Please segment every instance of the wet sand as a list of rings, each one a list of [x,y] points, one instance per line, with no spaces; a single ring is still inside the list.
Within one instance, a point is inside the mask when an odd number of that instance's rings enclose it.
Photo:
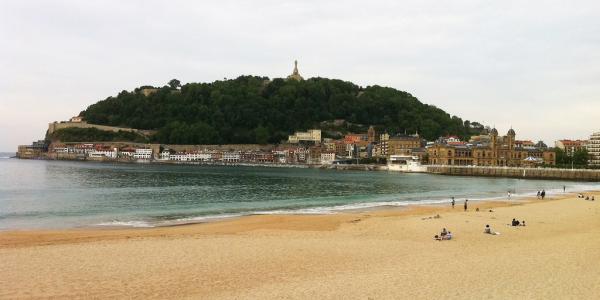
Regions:
[[[483,298],[502,299],[597,298],[600,294],[600,201],[586,201],[571,195],[565,198],[553,196],[546,200],[499,202],[471,202],[468,212],[464,212],[460,200],[455,209],[444,206],[415,206],[405,209],[389,209],[328,215],[265,215],[201,224],[145,229],[91,229],[52,231],[22,231],[0,232],[0,298],[190,298],[213,299],[346,299]],[[432,238],[444,226],[455,234],[452,241],[436,241]],[[502,234],[495,236],[482,234],[486,223]],[[507,226],[513,218],[527,221],[527,227]]]

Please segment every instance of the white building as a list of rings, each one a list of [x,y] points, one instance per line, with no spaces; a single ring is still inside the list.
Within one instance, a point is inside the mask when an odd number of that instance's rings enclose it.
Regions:
[[[460,138],[459,138],[456,136],[450,136],[446,138],[446,142],[449,143],[454,143],[461,142]]]
[[[586,146],[590,158],[588,163],[592,166],[600,166],[600,132],[597,132],[592,134]]]
[[[335,156],[335,152],[323,152],[324,153],[321,153],[320,161],[321,159],[321,164],[331,164],[335,161],[336,157]]]
[[[169,160],[171,155],[171,152],[167,149],[164,150],[160,153],[159,158],[162,160]]]
[[[54,152],[57,153],[69,153],[69,148],[67,147],[57,147],[59,148],[54,148]]]
[[[89,157],[97,158],[104,157],[105,157],[113,159],[117,158],[117,154],[118,152],[117,148],[112,149],[114,150],[95,150],[89,153]]]
[[[152,153],[153,153],[152,149],[142,148],[137,148],[136,150],[135,148],[135,153],[133,155],[134,158],[139,159],[151,159],[152,157]]]
[[[241,158],[241,156],[239,152],[224,152],[222,157],[222,161],[225,162],[239,162]]]
[[[174,161],[186,161],[188,160],[187,153],[180,152],[173,154],[169,154],[169,158],[167,159]]]

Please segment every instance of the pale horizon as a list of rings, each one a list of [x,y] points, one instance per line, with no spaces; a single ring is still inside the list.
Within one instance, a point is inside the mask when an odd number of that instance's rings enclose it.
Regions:
[[[592,133],[600,131],[600,103],[597,99],[600,89],[596,82],[600,74],[599,3],[581,0],[577,5],[555,1],[484,3],[465,1],[446,3],[427,1],[399,4],[382,1],[366,4],[357,1],[327,2],[258,1],[251,4],[232,1],[209,2],[201,4],[167,1],[82,3],[75,1],[21,1],[2,3],[0,13],[0,37],[9,42],[0,49],[0,65],[3,71],[0,80],[0,152],[16,152],[17,145],[43,138],[49,122],[67,120],[97,101],[143,85],[163,86],[174,77],[183,82],[209,82],[246,75],[284,77],[290,74],[297,58],[300,73],[304,78],[321,77],[342,79],[362,86],[375,85],[387,86],[408,92],[424,103],[431,104],[461,118],[496,127],[503,136],[512,126],[519,140],[543,140],[551,147],[557,139],[588,139]]]

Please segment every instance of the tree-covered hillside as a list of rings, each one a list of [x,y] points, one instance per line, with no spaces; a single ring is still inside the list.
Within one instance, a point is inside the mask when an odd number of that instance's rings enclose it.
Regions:
[[[161,143],[183,144],[278,143],[295,131],[319,127],[320,122],[342,119],[351,124],[375,125],[379,131],[385,130],[391,134],[418,131],[424,138],[432,139],[449,134],[465,137],[479,132],[482,126],[450,115],[435,106],[424,104],[408,93],[391,88],[376,86],[362,88],[352,83],[334,79],[314,78],[302,81],[275,79],[271,81],[266,77],[242,76],[236,79],[219,81],[211,83],[189,83],[176,90],[178,81],[162,88],[150,95],[144,97],[139,88],[132,92],[123,91],[116,97],[111,97],[90,106],[81,114],[89,123],[158,130],[154,140]]]

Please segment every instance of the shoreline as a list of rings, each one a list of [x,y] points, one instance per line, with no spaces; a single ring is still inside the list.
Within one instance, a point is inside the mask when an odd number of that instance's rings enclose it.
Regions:
[[[527,199],[517,202],[474,202],[466,213],[461,206],[416,206],[409,209],[391,209],[328,215],[274,215],[252,216],[229,221],[161,228],[9,232],[0,232],[0,269],[6,270],[0,278],[0,298],[121,298],[300,299],[312,298],[323,299],[434,299],[504,299],[515,298],[544,299],[567,298],[590,299],[598,297],[600,269],[598,241],[600,237],[600,203],[565,195],[545,200]],[[432,238],[442,227],[452,231],[454,238],[449,241],[437,241]],[[482,232],[487,223],[501,235],[487,235]],[[512,218],[527,221],[527,226],[508,226]],[[440,289],[435,282],[449,282]],[[600,192],[587,193],[600,197]]]
[[[163,221],[153,223],[147,220],[122,220],[102,221],[98,223],[84,224],[71,227],[33,227],[0,229],[0,234],[4,232],[53,231],[69,231],[74,230],[78,231],[95,230],[145,230],[184,226],[189,226],[207,224],[218,222],[228,222],[237,220],[242,218],[268,216],[293,216],[297,217],[308,216],[323,216],[359,214],[371,212],[400,211],[412,211],[424,207],[439,208],[450,206],[451,198],[442,198],[440,199],[410,200],[380,201],[376,202],[361,202],[330,206],[319,206],[294,209],[280,209],[229,213],[218,215],[203,215]],[[519,194],[513,194],[512,198],[507,200],[505,196],[468,198],[470,205],[482,205],[489,203],[512,205],[520,203],[527,203],[535,199],[532,191]],[[461,208],[465,198],[460,196],[456,201],[456,208]],[[564,197],[581,192],[588,192],[587,190],[556,194]],[[545,202],[554,198],[546,198]],[[595,192],[595,190],[588,191]]]
[[[245,224],[274,223],[268,228],[272,229],[280,227],[289,230],[302,230],[313,227],[308,224],[312,221],[329,219],[341,221],[363,217],[394,217],[421,216],[428,215],[429,220],[442,213],[454,213],[463,211],[463,200],[458,200],[454,208],[450,207],[450,202],[430,203],[423,204],[411,203],[404,205],[380,205],[361,208],[346,209],[331,213],[272,213],[258,214],[254,213],[243,215],[218,218],[210,218],[206,220],[151,226],[90,225],[70,228],[29,228],[0,230],[0,249],[7,247],[24,247],[88,241],[116,240],[134,238],[165,236],[172,234],[176,236],[186,232],[193,232],[199,234],[207,234],[222,233],[235,234],[240,232],[228,228],[238,228]],[[532,196],[522,196],[504,200],[491,198],[479,199],[469,199],[468,211],[483,212],[490,209],[556,201],[575,197],[576,193],[566,193],[559,196],[549,197],[544,200],[537,199]],[[600,194],[600,190],[594,190],[586,193]],[[283,225],[285,222],[295,224],[292,226]]]

